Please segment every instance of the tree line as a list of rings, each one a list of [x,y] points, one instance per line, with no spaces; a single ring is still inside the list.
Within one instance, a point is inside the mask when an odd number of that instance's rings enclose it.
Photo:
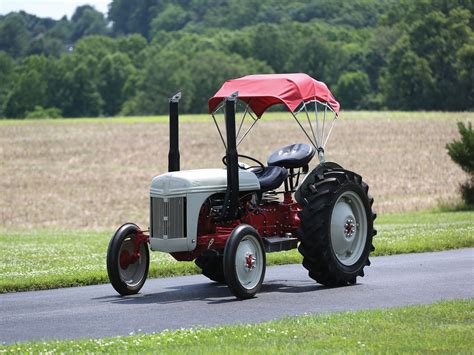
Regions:
[[[207,101],[226,79],[254,73],[304,72],[327,83],[344,109],[457,110],[471,110],[474,105],[474,67],[473,2],[465,0],[385,0],[327,1],[237,0],[223,1],[199,0],[112,0],[107,18],[90,6],[79,6],[71,19],[44,19],[21,12],[0,17],[0,116],[10,118],[57,116],[69,117],[161,114],[167,112],[167,98],[178,91],[184,92],[180,108],[185,112],[197,113],[206,111]]]

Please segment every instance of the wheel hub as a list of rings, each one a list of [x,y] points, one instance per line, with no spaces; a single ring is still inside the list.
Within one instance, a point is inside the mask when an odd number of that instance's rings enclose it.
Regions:
[[[350,217],[346,219],[344,226],[344,234],[346,238],[351,238],[354,236],[356,228],[356,225],[354,220],[353,217]]]
[[[123,250],[120,254],[119,260],[120,266],[122,269],[126,270],[130,264],[130,255],[128,251],[127,250]]]
[[[130,265],[135,263],[139,259],[140,255],[140,253],[136,253],[130,254],[127,250],[123,250],[120,254],[119,259],[120,267],[124,270],[126,270]]]
[[[256,258],[251,253],[247,253],[245,259],[245,270],[248,272],[256,268]]]

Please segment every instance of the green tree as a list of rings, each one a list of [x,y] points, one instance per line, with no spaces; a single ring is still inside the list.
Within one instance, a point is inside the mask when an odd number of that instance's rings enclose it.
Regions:
[[[122,113],[128,115],[164,114],[168,109],[168,98],[179,91],[183,91],[183,97],[180,103],[180,110],[188,113],[191,109],[191,101],[196,89],[191,70],[188,65],[188,60],[186,56],[179,52],[167,50],[155,54],[149,57],[144,67],[141,71],[138,79],[134,78],[136,80],[137,88],[136,95],[126,101],[123,108]]]
[[[47,103],[42,107],[55,107],[61,110],[66,117],[69,117],[67,109],[65,113],[65,108],[69,106],[72,99],[70,95],[69,84],[68,78],[70,78],[69,72],[70,74],[78,64],[78,61],[75,56],[69,53],[63,53],[59,59],[50,60],[49,65],[49,69],[45,75],[47,86]]]
[[[188,15],[186,11],[180,6],[176,4],[168,4],[163,11],[160,12],[151,22],[150,33],[152,37],[160,30],[169,31],[175,31],[179,30],[185,26],[188,20]]]
[[[18,57],[22,56],[25,52],[27,48],[29,37],[25,22],[22,16],[15,13],[11,13],[5,17],[0,21],[0,51],[4,51],[14,57]]]
[[[92,7],[88,5],[76,7],[76,10],[71,19],[73,31],[72,32],[71,40],[75,42],[77,40],[85,36],[92,35],[105,35],[107,32],[107,22],[105,19],[103,14]]]
[[[56,22],[52,28],[48,31],[48,35],[52,36],[52,37],[62,41],[63,45],[66,46],[70,44],[71,44],[71,36],[73,29],[72,30],[72,25],[69,21],[65,15],[63,18]]]
[[[133,35],[121,36],[117,39],[117,47],[119,52],[127,54],[134,64],[135,67],[139,67],[143,64],[139,59],[140,53],[146,49],[148,44],[146,39],[142,36],[138,34],[131,34]]]
[[[454,0],[449,2],[438,0],[429,1],[425,0],[413,1],[404,0],[401,5],[393,5],[383,22],[403,34],[394,47],[389,56],[387,65],[383,79],[385,100],[388,107],[396,107],[404,109],[419,109],[460,110],[473,108],[472,95],[472,86],[466,82],[464,73],[474,70],[474,65],[472,61],[465,61],[469,55],[468,46],[474,44],[474,36],[472,30],[472,2]]]
[[[29,56],[35,54],[39,55],[43,54],[49,56],[53,56],[57,57],[65,50],[63,42],[59,39],[50,36],[44,35],[46,36],[40,36],[35,38],[31,41],[27,51]]]
[[[460,105],[471,109],[474,102],[474,70],[473,66],[474,60],[474,43],[467,43],[461,47],[457,53],[457,60],[455,64],[455,67],[458,74],[459,84],[457,90],[463,93],[462,97],[466,101],[467,105]]]
[[[113,33],[117,35],[129,34],[134,33],[138,33],[149,39],[150,24],[152,20],[157,14],[159,10],[161,10],[160,6],[161,2],[157,0],[137,0],[133,1],[125,0],[113,0],[110,5],[109,14],[109,18],[113,24]]]
[[[384,91],[386,105],[391,108],[413,110],[422,109],[433,105],[435,85],[437,84],[432,71],[427,60],[420,57],[410,49],[409,41],[407,37],[403,37],[397,43],[389,55],[388,63],[382,81],[382,87]]]
[[[44,75],[48,70],[48,59],[43,56],[29,56],[19,68],[19,73],[17,76],[14,84],[6,99],[4,112],[6,117],[13,118],[23,118],[27,111],[32,111],[35,106],[45,106],[47,102],[47,83]]]
[[[103,58],[99,66],[99,80],[98,89],[103,101],[103,113],[109,116],[113,116],[121,111],[122,105],[126,98],[126,92],[124,91],[124,87],[130,75],[134,73],[135,69],[127,55],[122,53],[116,53],[114,54],[110,54]]]
[[[76,43],[72,52],[75,62],[87,62],[88,70],[90,76],[90,80],[94,82],[96,86],[98,85],[99,71],[99,64],[103,58],[110,54],[117,53],[117,41],[107,36],[99,36],[96,35],[84,37]]]
[[[75,44],[74,49],[74,53],[78,55],[84,56],[85,55],[92,56],[97,59],[101,59],[106,55],[115,52],[117,49],[117,42],[112,38],[105,36],[94,35],[82,38]]]
[[[288,45],[289,47],[287,33],[281,31],[279,27],[273,24],[262,24],[255,27],[251,33],[252,49],[252,57],[259,60],[267,63],[277,72],[284,72],[287,65],[288,57]]]
[[[36,71],[26,71],[20,74],[12,90],[7,97],[5,105],[5,115],[10,118],[24,118],[26,112],[33,110],[36,105],[43,105],[46,101],[46,85],[40,73]]]
[[[0,51],[0,117],[4,117],[3,109],[5,102],[7,96],[14,82],[14,74],[15,64],[13,58],[4,52]]]
[[[379,26],[373,29],[372,34],[366,42],[365,57],[363,61],[365,71],[369,77],[372,93],[379,93],[380,91],[379,85],[380,81],[379,79],[383,70],[387,65],[387,59],[391,49],[394,45],[400,36],[400,32],[392,28],[385,26]]]
[[[95,83],[91,80],[88,74],[89,72],[85,64],[81,64],[72,72],[70,83],[72,102],[70,109],[67,115],[69,117],[95,117],[100,115],[102,102]]]
[[[344,106],[344,108],[353,109],[358,109],[365,108],[365,101],[370,89],[369,78],[367,74],[361,71],[357,71],[353,72],[346,72],[340,76],[336,86],[335,92],[338,99]]]
[[[318,37],[316,38],[309,38],[302,40],[299,44],[299,49],[295,51],[294,55],[291,58],[290,67],[289,71],[296,72],[303,72],[311,76],[316,79],[321,80],[330,85],[337,78],[337,74],[332,69],[334,59],[333,57],[336,49],[331,50],[331,45],[323,39]]]
[[[49,98],[50,100],[49,106],[59,108],[62,112],[64,117],[95,117],[101,114],[102,100],[97,88],[98,74],[98,61],[92,56],[63,54],[57,64],[57,75],[50,76],[48,82],[56,89],[50,92]]]

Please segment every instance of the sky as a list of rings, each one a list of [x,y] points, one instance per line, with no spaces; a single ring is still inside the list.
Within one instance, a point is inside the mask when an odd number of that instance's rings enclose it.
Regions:
[[[10,12],[23,10],[28,13],[41,17],[50,17],[54,19],[60,19],[65,15],[70,19],[76,8],[76,7],[87,4],[93,6],[97,10],[106,14],[108,9],[108,4],[113,0],[0,0],[0,15],[4,15]]]

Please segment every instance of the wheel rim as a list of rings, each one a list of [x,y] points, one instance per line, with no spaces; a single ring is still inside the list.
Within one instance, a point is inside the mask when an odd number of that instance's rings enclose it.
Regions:
[[[133,255],[135,246],[134,236],[127,236],[124,240],[120,247],[119,254],[118,267],[121,280],[125,283],[130,287],[134,287],[138,285],[143,279],[145,275],[147,263],[146,256],[146,249],[147,245],[143,242],[140,246],[140,255],[137,261],[129,264],[124,267],[121,262],[124,258],[127,258]]]
[[[257,286],[261,277],[263,269],[263,255],[262,250],[258,241],[254,236],[248,235],[243,237],[237,248],[235,260],[235,270],[240,284],[245,288],[250,290]]]
[[[367,218],[365,208],[361,198],[358,194],[352,191],[345,191],[336,201],[331,218],[331,244],[338,261],[347,266],[351,266],[358,262],[364,250],[367,238]]]

